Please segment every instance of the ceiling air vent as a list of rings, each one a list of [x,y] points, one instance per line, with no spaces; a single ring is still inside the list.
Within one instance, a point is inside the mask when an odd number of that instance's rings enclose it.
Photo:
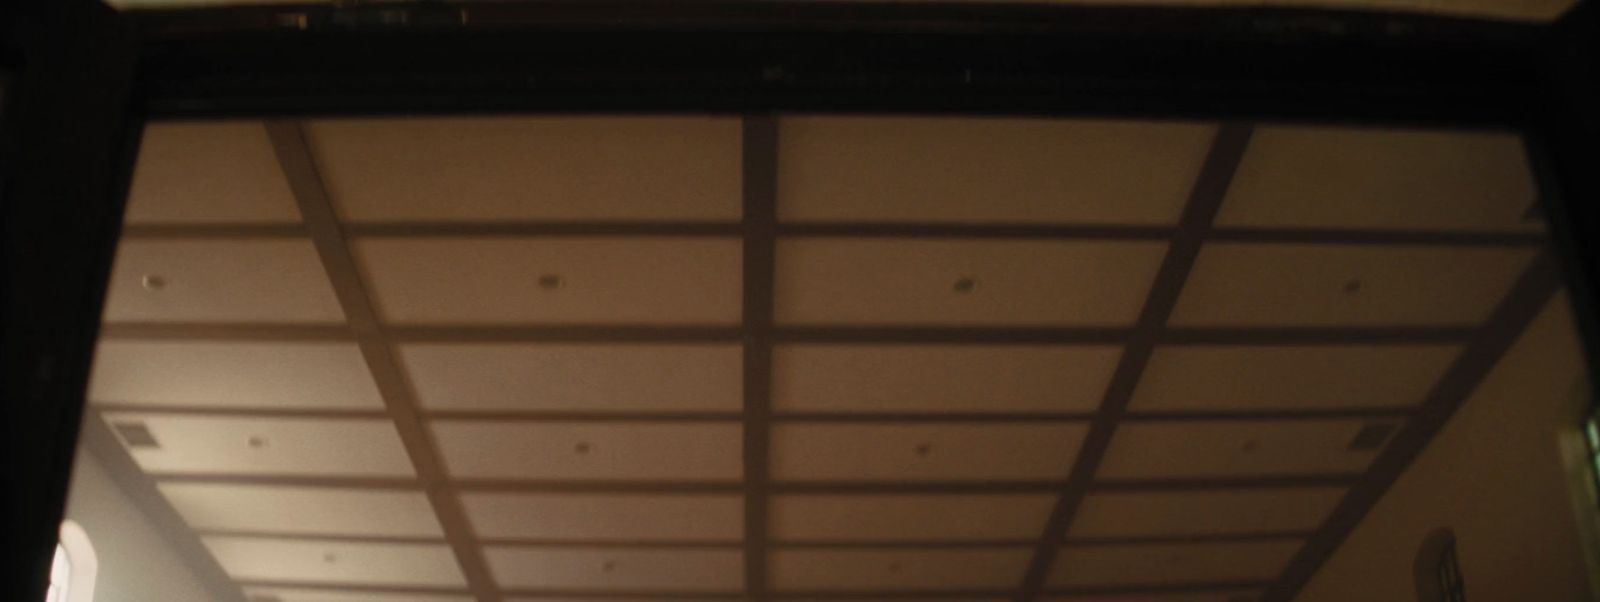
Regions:
[[[159,444],[145,423],[141,422],[119,422],[112,424],[112,428],[129,448],[158,448]]]
[[[1348,447],[1349,451],[1360,451],[1373,450],[1381,447],[1384,443],[1397,428],[1396,423],[1368,423],[1361,428],[1350,441]]]

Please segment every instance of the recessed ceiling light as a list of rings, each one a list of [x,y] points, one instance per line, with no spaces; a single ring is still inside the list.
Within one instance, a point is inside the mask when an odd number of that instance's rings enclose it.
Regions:
[[[978,284],[976,278],[972,276],[961,276],[955,280],[952,286],[952,290],[957,293],[962,294],[974,292]]]
[[[145,289],[151,291],[156,291],[164,289],[167,283],[164,277],[157,274],[144,274],[141,279],[141,286]]]

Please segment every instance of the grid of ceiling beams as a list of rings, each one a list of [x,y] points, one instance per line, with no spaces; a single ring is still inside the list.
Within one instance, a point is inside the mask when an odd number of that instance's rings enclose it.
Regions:
[[[865,117],[749,116],[363,119],[154,125],[146,135],[90,393],[97,412],[155,492],[146,498],[186,521],[208,557],[252,595],[284,602],[647,599],[1198,601],[1288,600],[1466,396],[1559,285],[1532,208],[1535,187],[1513,134],[1169,122]]]

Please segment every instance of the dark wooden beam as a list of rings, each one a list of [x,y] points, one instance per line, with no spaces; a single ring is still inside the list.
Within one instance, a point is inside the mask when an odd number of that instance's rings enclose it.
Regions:
[[[836,481],[774,482],[768,484],[769,494],[835,494],[839,495],[916,494],[1057,493],[1065,486],[1062,480],[1039,481],[929,482]],[[609,494],[740,493],[747,487],[740,481],[545,481],[506,479],[456,478],[450,486],[462,492],[594,493]],[[1341,473],[1238,477],[1220,477],[1181,479],[1125,479],[1096,481],[1087,486],[1090,491],[1183,491],[1248,488],[1351,486],[1359,480],[1360,473]],[[157,482],[193,482],[293,486],[384,489],[419,489],[422,485],[413,479],[376,477],[249,475],[233,473],[156,473],[146,473]]]
[[[1111,440],[1183,288],[1250,140],[1252,127],[1244,124],[1226,123],[1219,127],[1187,202],[1182,216],[1140,314],[1101,402],[1098,416],[1093,421],[1038,543],[1021,585],[1020,602],[1032,602],[1044,588],[1064,538],[1111,444]]]
[[[565,222],[553,221],[539,222],[490,221],[486,222],[440,222],[354,223],[345,225],[346,233],[352,237],[394,237],[417,238],[440,237],[503,237],[616,236],[639,237],[656,236],[679,237],[739,237],[745,232],[743,226],[737,222],[676,222],[672,221],[626,222],[613,221],[597,222]]]
[[[743,237],[747,226],[739,222],[663,221],[415,221],[390,223],[341,223],[346,238],[564,237]],[[979,239],[988,240],[1169,240],[1179,228],[1169,225],[1073,224],[990,224],[891,222],[790,222],[773,224],[777,238]],[[1470,232],[1345,228],[1219,227],[1212,228],[1209,239],[1230,242],[1323,244],[1336,245],[1405,245],[1530,247],[1545,244],[1549,236],[1541,231]],[[309,236],[305,224],[130,224],[123,229],[123,238],[139,240],[172,240],[230,238],[301,238]]]
[[[768,534],[770,431],[774,318],[778,149],[778,120],[772,115],[745,116],[742,135],[743,189],[743,395],[743,467],[745,480],[744,539],[745,588],[750,602],[765,602],[768,598],[767,554]]]
[[[507,422],[697,422],[742,421],[743,412],[695,411],[691,412],[625,411],[510,410],[442,409],[418,411],[425,419]],[[767,420],[771,423],[902,424],[1042,423],[1091,421],[1102,415],[1097,412],[1007,413],[852,413],[772,412]],[[1350,407],[1273,410],[1233,409],[1177,411],[1127,411],[1120,415],[1124,421],[1183,422],[1274,420],[1298,420],[1403,419],[1416,412],[1415,406],[1395,407]],[[193,416],[228,416],[306,418],[387,418],[388,412],[382,409],[180,406],[168,406],[102,401],[94,404],[102,412],[127,412],[149,414],[177,414]]]
[[[526,343],[612,343],[735,343],[743,341],[743,330],[735,325],[488,324],[474,325],[386,325],[385,336],[393,343],[464,343],[487,342]],[[1016,328],[924,326],[773,326],[773,341],[782,344],[1031,345],[1120,345],[1131,336],[1132,327],[1052,327]],[[1158,343],[1168,345],[1320,345],[1465,344],[1477,331],[1471,327],[1306,327],[1258,326],[1221,328],[1211,327],[1169,328],[1158,335]],[[120,323],[105,324],[101,337],[116,340],[354,341],[356,336],[345,324],[177,323]]]
[[[355,341],[355,335],[346,324],[309,325],[305,324],[217,323],[106,323],[101,328],[101,340],[161,341],[166,340],[186,341],[288,341],[292,342]]]
[[[272,121],[266,126],[276,154],[339,301],[402,442],[468,584],[478,602],[499,602],[500,596],[459,501],[447,485],[448,477],[435,440],[420,416],[414,391],[390,342],[338,222],[333,206],[299,121]]]
[[[309,235],[304,224],[128,224],[123,227],[121,237],[126,240],[241,239],[263,239],[304,238]]]

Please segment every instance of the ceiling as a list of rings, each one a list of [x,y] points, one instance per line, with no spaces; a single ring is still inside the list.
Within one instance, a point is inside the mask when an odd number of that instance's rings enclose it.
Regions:
[[[115,432],[124,461],[161,511],[180,515],[203,558],[260,602],[452,602],[506,600],[1049,600],[1057,602],[1241,602],[1273,599],[1317,565],[1491,366],[1556,287],[1519,138],[1512,134],[1191,122],[817,116],[747,117],[496,117],[156,123],[146,129],[91,383],[92,428]]]

